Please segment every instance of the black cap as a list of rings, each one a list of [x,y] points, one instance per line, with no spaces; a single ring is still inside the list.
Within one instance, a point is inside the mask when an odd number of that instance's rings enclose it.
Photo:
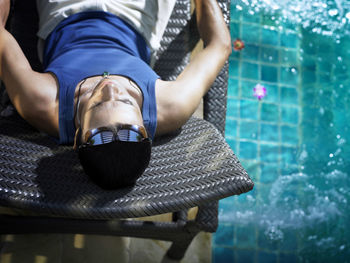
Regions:
[[[151,142],[149,139],[139,142],[114,141],[110,143],[93,146],[83,146],[79,147],[78,152],[79,158],[85,172],[96,184],[105,189],[117,189],[133,185],[139,177],[143,174],[149,163],[151,155]]]

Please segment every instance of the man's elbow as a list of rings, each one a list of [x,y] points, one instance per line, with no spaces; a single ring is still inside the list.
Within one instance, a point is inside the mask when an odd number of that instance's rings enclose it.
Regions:
[[[223,53],[224,53],[227,58],[231,55],[232,51],[232,47],[230,34],[228,30],[225,30],[226,32],[225,36],[222,38],[221,39],[221,49]]]
[[[231,55],[232,51],[231,38],[227,38],[229,39],[223,44],[223,48],[222,49],[224,53],[227,58]]]

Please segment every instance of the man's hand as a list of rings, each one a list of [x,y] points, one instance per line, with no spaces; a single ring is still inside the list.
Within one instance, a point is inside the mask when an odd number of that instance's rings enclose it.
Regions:
[[[221,45],[224,52],[231,53],[231,40],[229,31],[222,15],[220,7],[218,5],[216,0],[195,0],[196,11],[196,15],[198,30],[203,41],[205,46],[212,44],[217,45]],[[227,55],[227,53],[224,54]]]

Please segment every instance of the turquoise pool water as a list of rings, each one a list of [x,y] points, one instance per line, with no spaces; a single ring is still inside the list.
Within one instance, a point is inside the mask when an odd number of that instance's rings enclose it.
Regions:
[[[243,50],[233,52],[230,58],[228,104],[226,127],[226,139],[255,182],[255,189],[247,194],[222,200],[219,207],[219,228],[213,239],[213,263],[232,262],[350,262],[350,158],[350,20],[350,1],[263,0],[259,1],[233,0],[231,4],[231,35],[233,40],[239,38],[246,44]],[[260,100],[253,96],[253,89],[257,83],[267,88],[267,95]]]

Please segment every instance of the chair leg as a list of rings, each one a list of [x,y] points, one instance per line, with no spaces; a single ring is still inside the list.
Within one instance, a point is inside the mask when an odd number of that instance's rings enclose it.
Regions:
[[[167,252],[167,257],[169,257],[171,259],[177,260],[181,260],[184,256],[189,246],[196,235],[195,233],[195,235],[188,237],[185,239],[181,239],[174,241],[173,242],[171,246]]]

